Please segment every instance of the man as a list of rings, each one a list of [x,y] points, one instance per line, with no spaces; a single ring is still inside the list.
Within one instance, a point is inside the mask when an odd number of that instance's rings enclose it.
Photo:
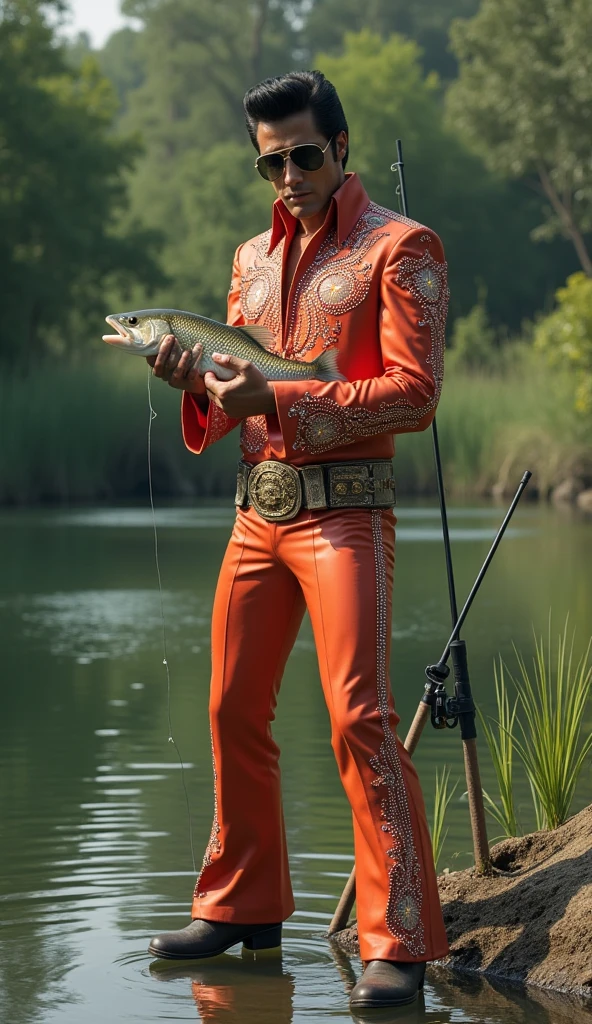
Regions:
[[[251,363],[221,354],[216,360],[236,373],[229,382],[195,372],[200,350],[183,354],[172,336],[163,341],[153,372],[181,390],[184,442],[197,455],[240,423],[243,460],[239,467],[236,523],[222,566],[213,609],[210,710],[215,782],[215,820],[194,895],[191,925],[153,939],[149,950],[157,956],[182,959],[213,956],[241,940],[251,950],[280,944],[281,923],[293,912],[276,747],[270,729],[283,670],[306,608],[310,614],[339,771],[353,811],[360,947],[366,970],[351,994],[352,1009],[412,1002],[422,986],[426,963],[448,952],[422,795],[415,769],[395,732],[397,723],[388,678],[394,550],[393,434],[425,429],[432,421],[441,389],[445,316],[448,296],[442,245],[433,231],[370,202],[357,175],[344,173],[348,154],[348,126],[334,87],[318,72],[296,72],[262,82],[247,93],[244,103],[249,134],[259,155],[255,165],[276,191],[272,229],[238,247],[227,308],[229,324],[264,324],[275,336],[274,350],[291,359],[312,359],[333,347],[344,381],[268,382]]]

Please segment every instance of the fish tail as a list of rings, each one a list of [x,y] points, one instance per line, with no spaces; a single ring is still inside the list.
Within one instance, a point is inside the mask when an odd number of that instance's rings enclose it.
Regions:
[[[339,371],[337,363],[337,351],[334,349],[325,352],[314,361],[315,373],[315,378],[324,381],[332,381],[339,380],[344,381],[347,379]]]

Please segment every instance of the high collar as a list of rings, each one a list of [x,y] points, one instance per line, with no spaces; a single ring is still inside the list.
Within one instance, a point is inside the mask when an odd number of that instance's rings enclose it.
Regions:
[[[325,220],[321,230],[325,230],[336,223],[338,245],[342,245],[369,204],[370,200],[357,174],[347,172],[345,180],[332,196]],[[269,256],[283,237],[287,237],[291,241],[296,231],[298,220],[290,212],[282,200],[278,198],[273,204],[271,236],[268,251]]]

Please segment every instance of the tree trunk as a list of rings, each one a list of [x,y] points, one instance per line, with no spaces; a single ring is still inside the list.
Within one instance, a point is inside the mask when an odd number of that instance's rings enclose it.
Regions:
[[[540,182],[544,193],[560,220],[565,235],[571,240],[580,261],[582,268],[588,277],[592,277],[592,260],[588,251],[582,234],[573,218],[571,206],[561,200],[553,184],[546,168],[543,164],[539,164],[537,168]]]

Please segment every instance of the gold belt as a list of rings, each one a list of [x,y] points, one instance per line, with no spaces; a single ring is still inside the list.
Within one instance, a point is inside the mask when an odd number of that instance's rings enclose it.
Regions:
[[[392,460],[374,460],[307,465],[300,467],[277,461],[264,461],[254,466],[241,460],[238,465],[237,486],[235,504],[240,507],[252,505],[261,517],[271,521],[290,520],[302,509],[367,508],[391,508],[396,504]]]

